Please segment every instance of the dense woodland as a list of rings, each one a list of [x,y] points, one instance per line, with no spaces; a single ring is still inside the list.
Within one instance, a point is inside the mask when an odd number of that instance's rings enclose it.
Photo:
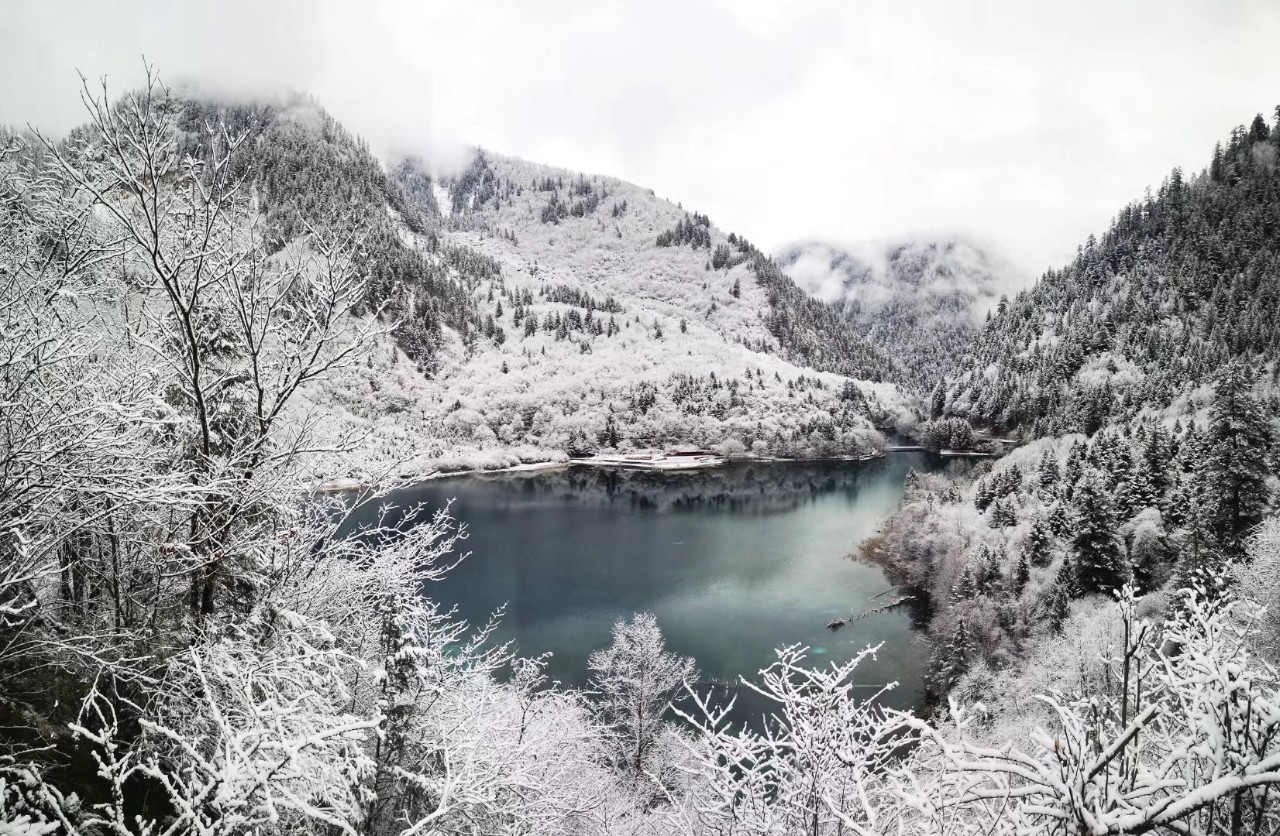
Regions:
[[[1027,429],[1033,436],[1095,431],[1109,422],[1126,420],[1146,412],[1185,411],[1223,365],[1234,360],[1247,362],[1270,379],[1276,371],[1280,265],[1277,233],[1280,199],[1276,170],[1280,133],[1259,116],[1215,148],[1208,168],[1193,176],[1176,169],[1157,190],[1124,208],[1101,239],[1089,238],[1070,265],[1044,274],[1034,287],[1001,304],[964,359],[963,372],[950,377],[934,392],[935,409],[1004,427]]]
[[[1192,422],[1121,424],[1087,437],[1079,434],[1035,441],[993,464],[944,475],[912,475],[901,507],[882,534],[863,549],[871,559],[884,562],[898,580],[927,597],[935,649],[931,686],[942,699],[967,671],[979,666],[1001,668],[1018,664],[1034,641],[1045,634],[1061,634],[1075,602],[1090,596],[1110,596],[1127,584],[1147,592],[1185,587],[1244,557],[1249,535],[1268,514],[1274,438],[1271,419],[1252,392],[1252,377],[1244,365],[1232,364],[1220,374],[1209,419],[1202,426]]]
[[[1080,651],[1109,642],[1107,602],[1128,587],[1146,592],[1149,614],[1178,613],[1181,589],[1203,588],[1213,597],[1250,596],[1271,603],[1274,578],[1261,564],[1256,544],[1274,541],[1278,423],[1272,338],[1276,196],[1275,131],[1260,116],[1215,149],[1209,167],[1190,179],[1177,169],[1155,194],[1125,208],[1100,242],[1090,237],[1071,266],[1044,275],[1035,287],[1000,303],[957,370],[937,386],[931,398],[932,413],[948,417],[922,423],[922,435],[966,436],[968,421],[1019,435],[1029,442],[996,462],[953,468],[945,476],[913,475],[901,507],[863,552],[924,598],[934,647],[930,686],[940,706],[982,702],[989,710],[982,722],[992,740],[1015,741],[1053,718],[1025,703],[1045,689],[1087,698],[1117,672],[1113,644],[1101,651],[1101,667]],[[1219,831],[1192,817],[1189,832],[1243,832],[1236,823]],[[1275,638],[1266,638],[1264,655],[1274,659]],[[1258,621],[1268,633],[1275,621],[1268,615]]]
[[[880,425],[917,426],[913,400],[894,385],[898,365],[745,241],[634,186],[480,154],[460,176],[439,183],[414,160],[383,167],[311,102],[247,106],[192,101],[151,83],[120,99],[86,88],[87,124],[65,139],[4,133],[0,155],[0,834],[890,834],[1276,833],[1280,828],[1280,701],[1276,618],[1266,613],[1280,576],[1280,528],[1270,516],[1275,442],[1265,306],[1274,138],[1264,122],[1237,132],[1203,178],[1167,186],[1070,267],[1005,305],[976,339],[974,357],[934,398],[938,420],[922,425],[937,446],[973,442],[968,416],[1038,437],[996,461],[913,480],[872,554],[929,599],[938,709],[930,719],[887,709],[851,681],[860,660],[819,667],[797,646],[744,684],[777,707],[760,728],[730,724],[727,709],[690,690],[697,665],[668,651],[652,615],[625,617],[590,662],[591,688],[578,692],[547,681],[544,659],[524,658],[432,601],[456,561],[464,527],[445,509],[402,509],[339,537],[350,502],[379,508],[377,492],[315,493],[317,462],[367,454],[370,434],[392,461],[421,446],[554,447],[561,453],[697,440],[733,454],[816,456],[877,451]],[[1049,368],[1061,385],[1041,413],[1027,408]],[[1188,345],[1187,364],[1158,351]]]

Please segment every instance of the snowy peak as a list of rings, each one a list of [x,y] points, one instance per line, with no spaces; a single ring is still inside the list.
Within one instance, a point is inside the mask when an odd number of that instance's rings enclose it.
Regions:
[[[979,321],[998,299],[1008,268],[984,249],[962,239],[935,241],[909,241],[886,245],[847,247],[816,241],[794,245],[784,250],[777,260],[801,287],[819,299],[872,314],[910,300],[922,309],[934,310],[940,317],[966,312]]]
[[[900,362],[907,382],[920,392],[929,391],[965,351],[987,313],[994,308],[1012,270],[986,250],[962,238],[847,247],[814,241],[793,245],[782,252],[777,261],[804,291],[834,306],[859,334]]]

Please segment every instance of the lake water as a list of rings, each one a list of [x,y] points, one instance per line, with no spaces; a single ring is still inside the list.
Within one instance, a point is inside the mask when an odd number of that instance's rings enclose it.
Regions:
[[[650,472],[577,466],[559,470],[458,477],[399,490],[392,498],[399,506],[422,502],[437,507],[452,498],[454,515],[469,527],[464,549],[472,555],[445,580],[426,591],[477,624],[500,606],[507,607],[496,637],[514,642],[524,656],[551,652],[550,675],[568,685],[584,684],[589,653],[608,644],[614,621],[640,611],[654,612],[671,650],[696,659],[704,681],[730,685],[770,664],[776,647],[797,643],[811,646],[813,664],[847,660],[868,644],[884,643],[876,659],[860,666],[857,681],[870,687],[899,682],[887,702],[896,707],[920,707],[929,649],[905,607],[870,615],[834,632],[826,627],[832,619],[865,613],[898,597],[879,570],[848,557],[897,506],[908,469],[935,470],[941,462],[924,454],[906,453],[868,462],[749,463],[702,471]],[[747,693],[738,711],[748,713],[766,708]]]

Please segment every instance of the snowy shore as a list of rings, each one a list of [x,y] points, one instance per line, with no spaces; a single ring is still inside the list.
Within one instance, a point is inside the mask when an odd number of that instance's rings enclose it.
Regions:
[[[810,458],[786,458],[749,455],[731,458],[712,453],[682,453],[640,452],[607,454],[588,457],[519,464],[500,468],[438,469],[419,474],[399,474],[399,487],[406,487],[421,482],[458,476],[486,475],[561,469],[573,466],[583,466],[658,471],[687,471],[711,469],[739,462],[770,463],[831,461],[860,462],[885,457],[884,451],[857,456],[830,456]],[[330,493],[363,490],[373,486],[355,477],[335,477],[323,481],[315,488],[315,492]]]

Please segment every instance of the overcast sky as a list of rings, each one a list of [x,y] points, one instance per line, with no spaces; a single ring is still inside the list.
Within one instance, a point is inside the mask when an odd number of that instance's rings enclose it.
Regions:
[[[1090,232],[1101,232],[1117,209],[1178,166],[1198,171],[1230,128],[1280,104],[1280,2],[1122,2],[959,2],[952,0],[772,4],[721,0],[679,2],[243,2],[19,2],[6,4],[0,23],[0,122],[63,131],[80,120],[77,69],[121,88],[138,83],[144,53],[170,81],[193,75],[241,91],[286,87],[305,90],[380,150],[412,150],[448,161],[464,143],[587,172],[610,174],[648,186],[769,248],[808,238],[860,242],[959,233],[987,243],[1019,265],[1026,277],[1066,259]]]

